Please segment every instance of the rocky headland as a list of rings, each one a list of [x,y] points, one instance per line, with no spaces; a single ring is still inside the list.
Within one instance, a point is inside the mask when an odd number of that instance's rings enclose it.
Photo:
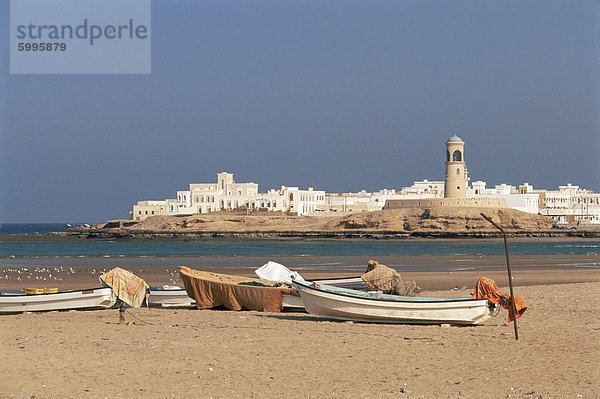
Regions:
[[[507,233],[514,237],[600,237],[598,231],[556,229],[554,220],[538,215],[534,215],[511,209],[485,208],[417,208],[365,212],[342,216],[299,216],[291,214],[267,212],[225,212],[184,216],[153,216],[141,221],[117,220],[88,227],[77,227],[56,234],[65,237],[120,239],[198,239],[221,238],[241,239],[282,238],[367,238],[382,239],[407,238],[488,238],[501,236],[501,233],[479,214],[484,213],[505,229]]]

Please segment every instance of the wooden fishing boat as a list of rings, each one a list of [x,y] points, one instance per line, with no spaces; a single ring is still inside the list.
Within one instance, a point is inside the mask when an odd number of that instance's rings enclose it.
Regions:
[[[205,309],[222,306],[234,310],[239,310],[243,309],[276,312],[282,311],[305,311],[302,299],[297,291],[284,283],[261,279],[216,273],[194,270],[181,265],[180,274],[188,296],[196,301],[196,307]],[[333,285],[338,284],[359,284],[363,283],[360,277],[317,280]]]
[[[65,310],[78,309],[97,309],[108,308],[114,305],[115,301],[111,288],[104,287],[98,288],[52,293],[48,293],[29,295],[22,293],[15,294],[11,293],[3,293],[0,296],[0,313],[14,313],[25,312]]]
[[[171,286],[150,286],[150,294],[148,298],[148,307],[166,307],[187,306],[191,306],[194,302],[194,300],[188,296],[185,287]]]
[[[351,289],[307,281],[299,281],[293,280],[293,287],[300,293],[304,306],[309,313],[331,319],[364,322],[417,324],[453,324],[470,325],[480,323],[491,316],[490,309],[491,305],[487,299],[454,298],[411,297],[384,294],[373,292],[359,291]]]
[[[234,310],[253,310],[271,312],[279,312],[283,310],[283,295],[291,294],[291,288],[283,284],[266,280],[216,273],[194,270],[181,265],[180,275],[188,295],[196,301],[196,306],[201,309],[206,309],[218,307],[224,307]]]

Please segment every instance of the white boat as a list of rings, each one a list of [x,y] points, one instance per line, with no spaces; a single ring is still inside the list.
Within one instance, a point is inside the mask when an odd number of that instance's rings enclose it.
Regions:
[[[190,306],[196,302],[193,299],[189,297],[184,287],[174,286],[150,286],[150,294],[148,298],[148,307],[165,307],[186,306]]]
[[[297,289],[292,289],[289,294],[282,294],[283,305],[284,311],[295,312],[302,312],[306,311],[303,301]],[[316,279],[311,281],[320,284],[325,284],[337,286],[342,286],[346,285],[353,286],[364,286],[363,280],[359,277],[343,277],[345,278],[322,279]]]
[[[293,280],[304,281],[304,280],[297,271],[293,271],[281,264],[273,261],[269,261],[261,267],[255,270],[255,274],[262,280],[266,280],[270,283],[277,282],[290,286]],[[303,312],[305,309],[303,302],[297,290],[293,289],[288,292],[282,292],[283,311]],[[364,284],[360,277],[352,277],[348,278],[322,279],[312,281],[317,281],[321,283],[333,285]]]
[[[92,289],[31,295],[21,294],[13,294],[7,293],[0,295],[0,313],[15,313],[24,312],[65,310],[78,309],[97,309],[108,308],[114,305],[115,301],[113,297],[111,288],[94,288]]]
[[[467,325],[478,324],[490,317],[490,302],[486,299],[455,298],[409,297],[384,294],[373,292],[360,291],[307,281],[293,281],[293,287],[300,293],[304,306],[309,313],[330,319],[350,321],[386,323],[425,324],[456,324]]]

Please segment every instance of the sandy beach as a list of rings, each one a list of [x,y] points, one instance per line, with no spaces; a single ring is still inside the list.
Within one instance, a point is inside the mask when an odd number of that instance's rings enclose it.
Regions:
[[[403,397],[410,398],[594,398],[599,396],[600,367],[598,363],[600,326],[598,307],[600,300],[600,269],[593,267],[524,265],[515,261],[514,271],[515,293],[523,298],[529,309],[518,321],[519,340],[515,342],[513,325],[507,323],[507,310],[475,327],[456,327],[372,324],[328,321],[305,313],[262,313],[251,311],[199,310],[191,308],[127,309],[125,325],[118,325],[118,309],[0,315],[0,344],[2,349],[0,397],[19,398],[77,398],[81,397],[172,398],[354,397],[359,398]],[[402,272],[404,279],[413,279],[426,290],[419,295],[445,296],[469,296],[478,278],[483,275],[495,279],[503,291],[508,292],[506,270],[499,266],[463,270]],[[89,267],[62,274],[61,289],[97,285],[98,269],[93,275]],[[153,267],[134,271],[152,284],[164,284],[176,269]],[[357,275],[356,270],[306,270],[308,278],[332,275]],[[254,269],[234,267],[220,271],[251,276]],[[3,289],[23,288],[13,278],[2,281]],[[0,267],[0,274],[12,273],[15,267]]]

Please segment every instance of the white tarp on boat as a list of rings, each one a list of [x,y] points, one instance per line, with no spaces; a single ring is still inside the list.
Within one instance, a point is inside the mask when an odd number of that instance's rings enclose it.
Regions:
[[[292,279],[305,281],[298,272],[292,271],[285,266],[276,262],[268,261],[266,264],[255,270],[256,275],[261,279],[263,279],[278,282],[285,282],[291,284]]]

